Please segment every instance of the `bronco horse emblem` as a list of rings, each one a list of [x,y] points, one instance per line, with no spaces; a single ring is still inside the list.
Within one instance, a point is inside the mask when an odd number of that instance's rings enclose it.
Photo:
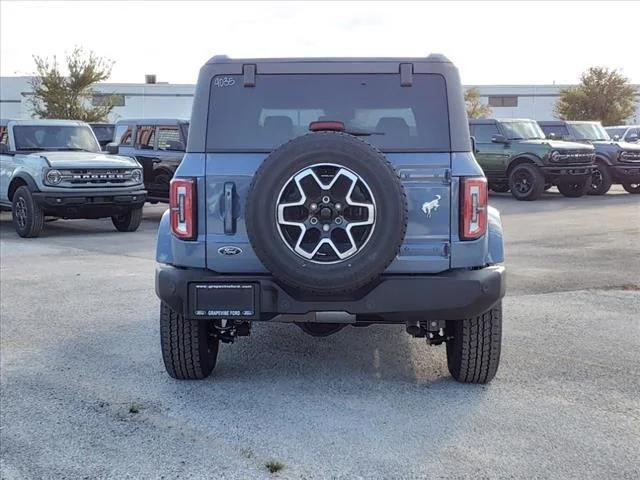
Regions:
[[[425,202],[422,206],[422,211],[426,214],[428,218],[431,218],[432,214],[436,212],[439,207],[439,201],[442,197],[439,195],[435,195],[435,197],[432,201],[428,202]]]

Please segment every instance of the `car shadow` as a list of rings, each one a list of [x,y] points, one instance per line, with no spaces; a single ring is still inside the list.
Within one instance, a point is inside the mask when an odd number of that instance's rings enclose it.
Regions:
[[[107,234],[122,234],[115,229],[109,218],[97,219],[74,219],[70,220],[62,219],[55,219],[51,217],[46,217],[44,227],[38,238],[70,237],[80,235],[87,237],[101,236]],[[156,205],[152,208],[145,208],[143,214],[143,221],[139,228],[136,232],[152,231],[157,229],[165,209],[159,209]],[[5,238],[20,238],[15,231],[11,212],[4,211],[0,213],[0,237]]]
[[[489,204],[499,210],[502,214],[521,213],[534,213],[553,210],[558,208],[567,209],[604,208],[614,205],[634,204],[640,201],[640,197],[624,192],[611,192],[607,194],[599,196],[587,195],[577,198],[568,198],[553,189],[550,191],[546,192],[538,199],[534,201],[521,201],[517,200],[509,193],[503,193],[489,192]]]

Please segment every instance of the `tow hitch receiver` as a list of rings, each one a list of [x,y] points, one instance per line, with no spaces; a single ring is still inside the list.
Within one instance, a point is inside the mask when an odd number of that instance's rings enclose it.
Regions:
[[[431,345],[439,345],[448,339],[446,332],[446,322],[441,320],[439,321],[433,320],[435,321],[421,322],[407,322],[406,327],[407,333],[417,338],[426,338],[427,343]]]

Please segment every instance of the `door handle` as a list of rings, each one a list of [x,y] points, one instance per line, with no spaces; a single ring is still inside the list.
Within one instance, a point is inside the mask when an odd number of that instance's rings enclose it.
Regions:
[[[235,191],[235,184],[232,182],[225,182],[223,195],[224,215],[223,221],[224,227],[224,233],[231,235],[235,234],[236,230],[236,220],[233,214],[234,201]]]

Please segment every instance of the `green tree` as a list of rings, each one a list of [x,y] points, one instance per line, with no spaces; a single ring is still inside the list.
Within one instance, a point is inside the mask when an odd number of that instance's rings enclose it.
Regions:
[[[480,92],[478,88],[474,87],[465,91],[464,96],[468,118],[486,118],[491,115],[492,111],[489,105],[482,102],[480,96]]]
[[[95,93],[92,88],[94,84],[105,80],[109,78],[113,65],[113,61],[97,56],[91,51],[86,52],[81,48],[77,47],[65,57],[65,65],[68,73],[67,77],[62,73],[56,57],[52,59],[34,56],[37,74],[30,83],[34,94],[28,100],[35,115],[40,118],[51,118],[80,120],[90,122],[105,121],[114,106],[114,95],[97,95],[98,102],[93,102]]]
[[[592,67],[582,74],[580,84],[574,87],[565,88],[560,91],[560,98],[556,104],[554,110],[556,117],[563,120],[599,120],[605,125],[614,125],[622,123],[635,113],[635,90],[627,78],[616,70],[603,67]]]

